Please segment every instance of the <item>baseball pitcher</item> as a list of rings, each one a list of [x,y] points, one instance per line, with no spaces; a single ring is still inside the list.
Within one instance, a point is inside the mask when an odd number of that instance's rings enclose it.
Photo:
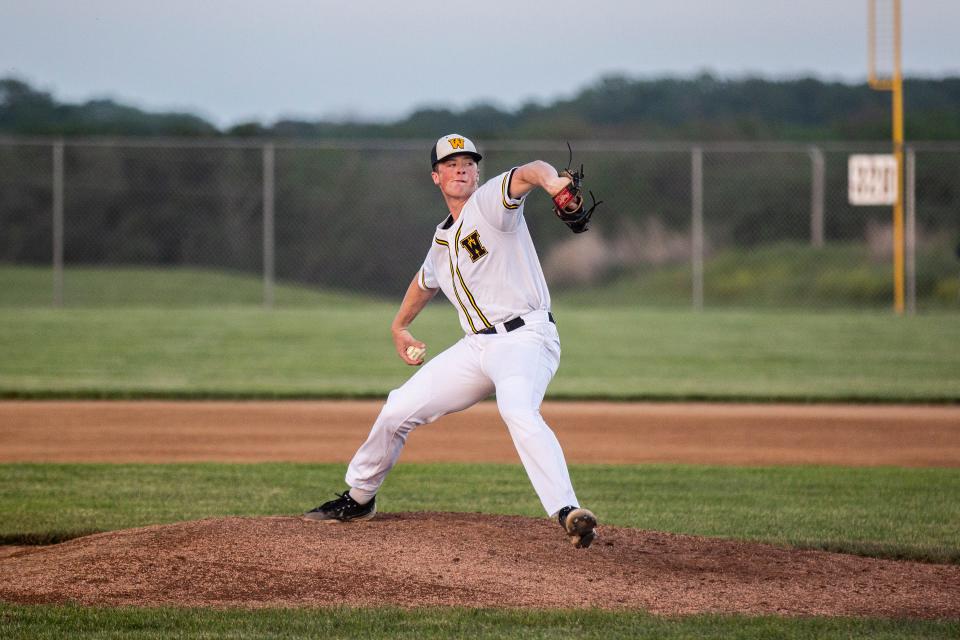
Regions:
[[[391,327],[397,355],[409,365],[420,367],[406,383],[391,392],[366,441],[351,460],[345,479],[350,488],[335,499],[304,514],[307,519],[328,522],[345,522],[371,519],[376,513],[376,494],[400,454],[409,434],[419,426],[467,408],[495,392],[497,405],[532,484],[546,512],[557,519],[576,548],[588,548],[595,538],[596,516],[577,502],[560,444],[538,411],[547,387],[558,368],[561,350],[548,289],[523,213],[526,196],[538,186],[552,196],[555,214],[575,233],[584,232],[597,203],[585,210],[581,187],[582,169],[559,171],[540,160],[516,167],[480,184],[479,162],[483,159],[472,141],[458,133],[442,136],[431,150],[431,176],[450,212],[436,228],[422,266],[411,281]],[[412,335],[409,326],[440,289],[456,309],[465,337],[424,364],[427,346]]]

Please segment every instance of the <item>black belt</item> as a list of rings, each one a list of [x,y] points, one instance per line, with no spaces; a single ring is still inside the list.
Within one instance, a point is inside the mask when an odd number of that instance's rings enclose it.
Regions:
[[[508,333],[521,327],[525,326],[525,322],[522,317],[517,317],[503,323],[504,328]],[[477,332],[479,334],[497,334],[496,326],[492,326],[483,329]],[[556,325],[552,312],[548,312],[549,321]]]

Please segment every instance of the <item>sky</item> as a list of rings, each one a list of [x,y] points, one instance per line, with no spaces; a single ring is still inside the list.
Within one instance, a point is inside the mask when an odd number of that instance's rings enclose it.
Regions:
[[[864,81],[867,71],[867,0],[553,0],[549,2],[514,0],[355,2],[316,0],[84,0],[0,0],[0,77],[15,76],[70,103],[105,97],[148,110],[187,110],[223,126],[254,119],[268,124],[280,118],[385,120],[399,118],[422,106],[461,108],[484,101],[510,110],[530,101],[545,103],[575,94],[605,74],[619,73],[634,77],[691,76],[706,70],[725,78],[755,75],[781,79],[811,74],[829,80]],[[906,75],[960,75],[960,0],[903,0],[904,67]]]

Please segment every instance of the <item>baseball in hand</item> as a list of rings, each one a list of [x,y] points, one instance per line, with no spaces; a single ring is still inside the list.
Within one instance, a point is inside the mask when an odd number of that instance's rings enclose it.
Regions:
[[[422,358],[427,349],[411,345],[406,348],[406,354],[409,359],[414,361],[418,361]]]

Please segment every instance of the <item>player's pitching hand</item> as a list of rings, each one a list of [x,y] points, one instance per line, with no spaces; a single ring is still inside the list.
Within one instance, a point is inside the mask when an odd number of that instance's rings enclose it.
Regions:
[[[405,353],[407,361],[418,365],[422,363],[426,351],[425,347],[420,347],[413,345],[411,345],[406,348]]]
[[[401,359],[409,365],[416,366],[423,364],[423,359],[426,352],[426,345],[413,337],[406,329],[398,332],[394,333],[394,340],[397,352]]]

